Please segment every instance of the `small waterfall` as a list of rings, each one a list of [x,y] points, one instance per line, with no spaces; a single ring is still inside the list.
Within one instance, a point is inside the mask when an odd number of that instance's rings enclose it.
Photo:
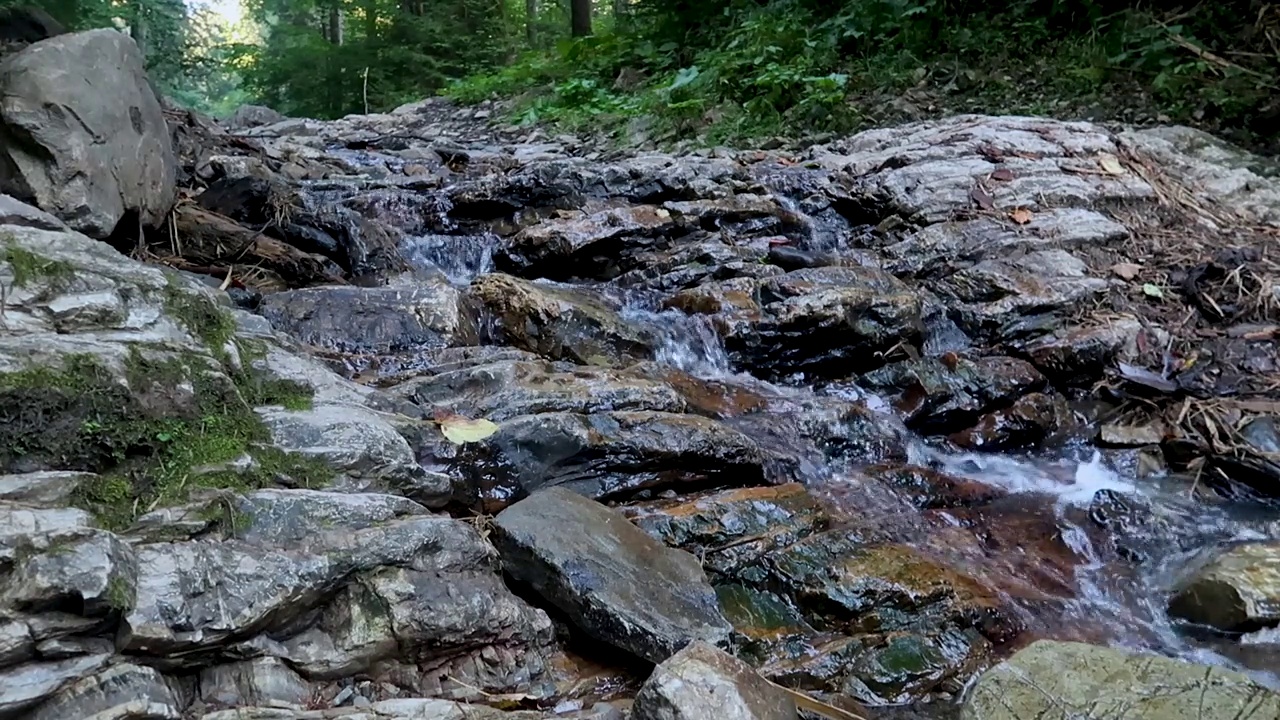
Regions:
[[[699,315],[688,315],[675,310],[656,311],[631,306],[623,308],[622,315],[624,320],[648,327],[659,337],[655,360],[703,379],[721,379],[735,376],[722,339],[708,317]]]
[[[437,269],[446,275],[451,282],[463,285],[470,283],[474,277],[493,271],[493,255],[500,240],[493,234],[471,235],[428,234],[406,237],[400,245],[406,259],[416,267],[427,269]]]

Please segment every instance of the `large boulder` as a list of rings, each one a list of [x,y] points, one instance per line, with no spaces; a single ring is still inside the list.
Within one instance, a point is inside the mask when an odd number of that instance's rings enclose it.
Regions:
[[[117,30],[102,29],[44,39],[5,59],[0,68],[0,190],[40,206],[89,236],[105,239],[123,218],[135,216],[142,225],[158,227],[174,203],[176,162],[162,109],[147,80],[142,57],[132,39]]]
[[[960,720],[1072,720],[1085,717],[1123,717],[1129,720],[1268,720],[1280,716],[1280,694],[1259,685],[1241,673],[1155,656],[1078,643],[1041,640],[1016,653],[1013,657],[983,674],[964,704]]]
[[[562,612],[589,636],[651,662],[662,662],[692,641],[701,640],[720,645],[729,641],[730,626],[719,611],[715,595],[693,555],[666,547],[627,521],[623,515],[564,488],[550,488],[534,494],[500,513],[495,520],[495,538],[507,572]]]

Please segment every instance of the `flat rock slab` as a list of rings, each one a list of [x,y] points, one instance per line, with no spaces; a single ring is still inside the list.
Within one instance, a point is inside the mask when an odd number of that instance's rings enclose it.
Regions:
[[[1128,720],[1272,720],[1280,715],[1280,696],[1253,682],[1243,674],[1219,668],[1188,663],[1161,656],[1144,655],[1085,644],[1042,640],[1034,643],[982,676],[962,709],[961,720],[1074,720],[1078,718],[1122,717]]]
[[[637,695],[632,713],[632,720],[796,720],[798,716],[796,705],[786,692],[762,678],[745,663],[706,643],[694,642],[657,667]]]
[[[721,614],[715,594],[696,560],[687,553],[666,547],[630,523],[623,515],[565,488],[542,489],[497,515],[495,538],[507,572],[564,613],[588,635],[652,662],[662,662],[692,641],[701,640],[715,645],[727,642],[731,627]]]

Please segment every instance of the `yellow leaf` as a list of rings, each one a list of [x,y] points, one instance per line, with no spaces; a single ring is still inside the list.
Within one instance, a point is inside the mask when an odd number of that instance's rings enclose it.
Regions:
[[[1033,218],[1032,212],[1024,208],[1018,208],[1009,213],[1009,217],[1016,223],[1020,225],[1024,225],[1030,222]]]
[[[478,442],[487,438],[497,432],[499,426],[487,419],[471,419],[458,415],[448,415],[438,420],[442,434],[450,441],[459,445],[471,442]]]
[[[1111,175],[1120,175],[1126,173],[1119,159],[1109,154],[1103,153],[1099,155],[1098,162],[1104,172]]]

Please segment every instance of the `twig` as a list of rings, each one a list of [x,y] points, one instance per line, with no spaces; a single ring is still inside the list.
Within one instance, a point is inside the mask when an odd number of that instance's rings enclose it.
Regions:
[[[364,114],[369,115],[368,90],[368,81],[369,67],[365,67],[363,73],[363,96]]]

